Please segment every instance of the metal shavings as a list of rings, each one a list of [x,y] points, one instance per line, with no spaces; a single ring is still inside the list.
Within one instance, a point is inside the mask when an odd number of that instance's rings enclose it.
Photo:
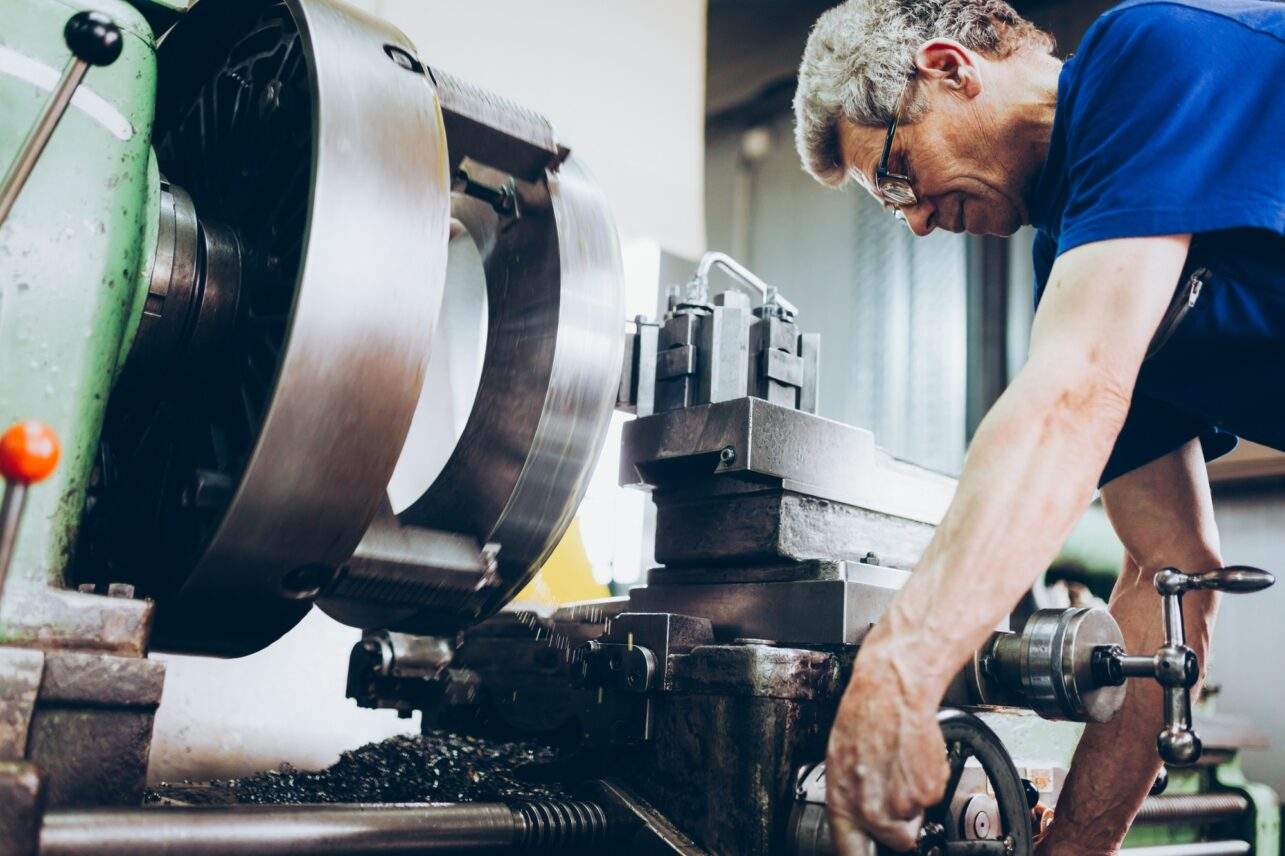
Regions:
[[[499,742],[435,731],[426,734],[398,736],[344,753],[334,765],[322,771],[301,771],[287,764],[278,769],[244,778],[198,784],[163,784],[148,790],[146,801],[193,804],[243,803],[253,804],[449,802],[508,802],[569,797],[558,785],[534,781],[530,769],[554,763],[557,751],[534,742]]]

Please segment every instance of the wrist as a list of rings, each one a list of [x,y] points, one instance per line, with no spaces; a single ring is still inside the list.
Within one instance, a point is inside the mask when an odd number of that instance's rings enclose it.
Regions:
[[[848,686],[848,694],[863,696],[871,693],[896,696],[901,707],[931,715],[936,713],[949,681],[940,680],[930,662],[902,639],[895,642],[874,637],[861,645]]]

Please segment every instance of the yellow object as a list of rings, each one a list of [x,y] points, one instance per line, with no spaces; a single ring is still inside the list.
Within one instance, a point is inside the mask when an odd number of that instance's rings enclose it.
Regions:
[[[595,581],[592,574],[592,567],[585,550],[580,532],[580,520],[577,516],[536,576],[515,598],[515,604],[526,606],[557,606],[566,603],[609,597],[610,592],[606,586]]]

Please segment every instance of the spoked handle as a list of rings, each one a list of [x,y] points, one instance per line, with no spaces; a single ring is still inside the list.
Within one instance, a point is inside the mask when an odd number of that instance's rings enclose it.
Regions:
[[[1199,679],[1200,665],[1196,654],[1186,643],[1182,604],[1183,594],[1194,591],[1215,591],[1238,594],[1260,591],[1275,584],[1275,576],[1267,571],[1248,566],[1230,566],[1199,574],[1189,574],[1172,567],[1160,570],[1154,577],[1155,588],[1161,596],[1165,643],[1154,656],[1130,656],[1116,645],[1094,651],[1093,671],[1100,683],[1119,685],[1129,678],[1152,678],[1164,688],[1164,727],[1157,737],[1158,752],[1164,761],[1173,765],[1189,765],[1198,760],[1202,752],[1202,744],[1192,725],[1190,690]]]

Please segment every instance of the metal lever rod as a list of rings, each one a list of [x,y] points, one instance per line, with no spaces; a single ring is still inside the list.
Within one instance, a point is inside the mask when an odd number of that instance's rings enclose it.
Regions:
[[[762,298],[764,306],[775,306],[791,315],[797,315],[797,307],[781,295],[775,287],[768,284],[750,270],[727,254],[720,252],[708,252],[702,257],[692,281],[691,285],[700,295],[708,295],[708,275],[715,266],[721,267],[739,281],[758,291]]]
[[[0,476],[4,483],[4,493],[0,503],[0,596],[3,595],[4,584],[14,552],[19,526],[25,509],[28,487],[47,478],[55,469],[60,453],[60,446],[57,436],[49,427],[37,422],[29,421],[13,424],[0,437]]]
[[[49,100],[23,143],[0,184],[0,227],[5,222],[24,186],[84,77],[90,65],[108,66],[119,57],[122,49],[121,31],[111,19],[102,13],[86,11],[72,16],[64,30],[64,38],[73,53]]]

